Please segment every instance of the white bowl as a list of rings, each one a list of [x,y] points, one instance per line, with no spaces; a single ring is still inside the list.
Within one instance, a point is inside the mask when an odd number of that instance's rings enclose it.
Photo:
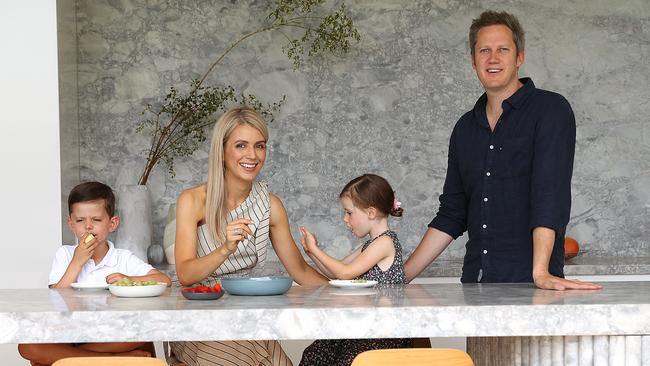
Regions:
[[[161,295],[167,287],[165,283],[159,283],[154,285],[138,286],[125,286],[109,285],[109,291],[114,295],[120,297],[152,297]]]

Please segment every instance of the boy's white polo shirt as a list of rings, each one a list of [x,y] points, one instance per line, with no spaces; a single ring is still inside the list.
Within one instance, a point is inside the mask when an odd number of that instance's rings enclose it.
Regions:
[[[151,265],[143,261],[128,250],[124,249],[115,248],[113,243],[108,241],[109,250],[99,264],[95,265],[94,260],[90,259],[84,264],[76,281],[80,283],[87,282],[105,282],[107,276],[113,273],[121,273],[127,276],[143,276],[153,269]],[[64,245],[56,251],[49,277],[49,285],[55,284],[62,278],[72,259],[77,245]]]

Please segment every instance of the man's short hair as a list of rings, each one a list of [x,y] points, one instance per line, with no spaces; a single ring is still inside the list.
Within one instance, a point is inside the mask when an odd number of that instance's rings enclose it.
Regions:
[[[499,12],[488,10],[480,14],[480,15],[477,19],[473,19],[469,33],[469,43],[471,54],[474,55],[476,42],[477,42],[477,35],[480,29],[488,26],[497,25],[503,25],[509,28],[512,32],[513,36],[513,40],[515,44],[517,53],[524,51],[525,47],[525,36],[524,31],[517,18],[513,15],[506,12]]]
[[[78,184],[72,189],[68,197],[68,204],[69,214],[72,214],[72,206],[76,203],[93,201],[102,199],[104,201],[104,205],[109,217],[113,217],[115,214],[115,196],[112,189],[105,184],[95,181]]]

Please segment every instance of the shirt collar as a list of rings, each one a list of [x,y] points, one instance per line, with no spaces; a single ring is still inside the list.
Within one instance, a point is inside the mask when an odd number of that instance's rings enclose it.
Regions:
[[[107,244],[109,248],[106,254],[99,264],[95,267],[98,268],[105,266],[116,266],[118,258],[115,254],[116,251],[114,245],[111,241],[107,240]]]
[[[518,109],[534,91],[536,89],[534,84],[531,78],[520,78],[519,81],[524,85],[520,88],[512,95],[503,102],[504,104],[503,106],[505,111],[507,109],[505,103],[507,103],[511,108]],[[485,109],[487,101],[487,94],[483,93],[476,103],[473,110],[474,117],[480,120],[481,116],[482,117],[486,118],[486,111]]]
[[[508,103],[512,108],[518,109],[525,101],[535,90],[535,86],[531,78],[520,78],[519,81],[524,85],[520,88],[511,96],[504,101],[504,103]]]

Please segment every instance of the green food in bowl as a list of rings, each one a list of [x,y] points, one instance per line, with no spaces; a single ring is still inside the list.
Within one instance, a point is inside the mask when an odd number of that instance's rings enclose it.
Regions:
[[[368,281],[364,279],[355,279],[357,280],[352,280],[349,282],[354,283],[367,283]]]
[[[120,286],[145,286],[156,285],[159,284],[155,281],[150,280],[148,281],[133,281],[127,278],[122,278],[114,283],[113,285]]]

